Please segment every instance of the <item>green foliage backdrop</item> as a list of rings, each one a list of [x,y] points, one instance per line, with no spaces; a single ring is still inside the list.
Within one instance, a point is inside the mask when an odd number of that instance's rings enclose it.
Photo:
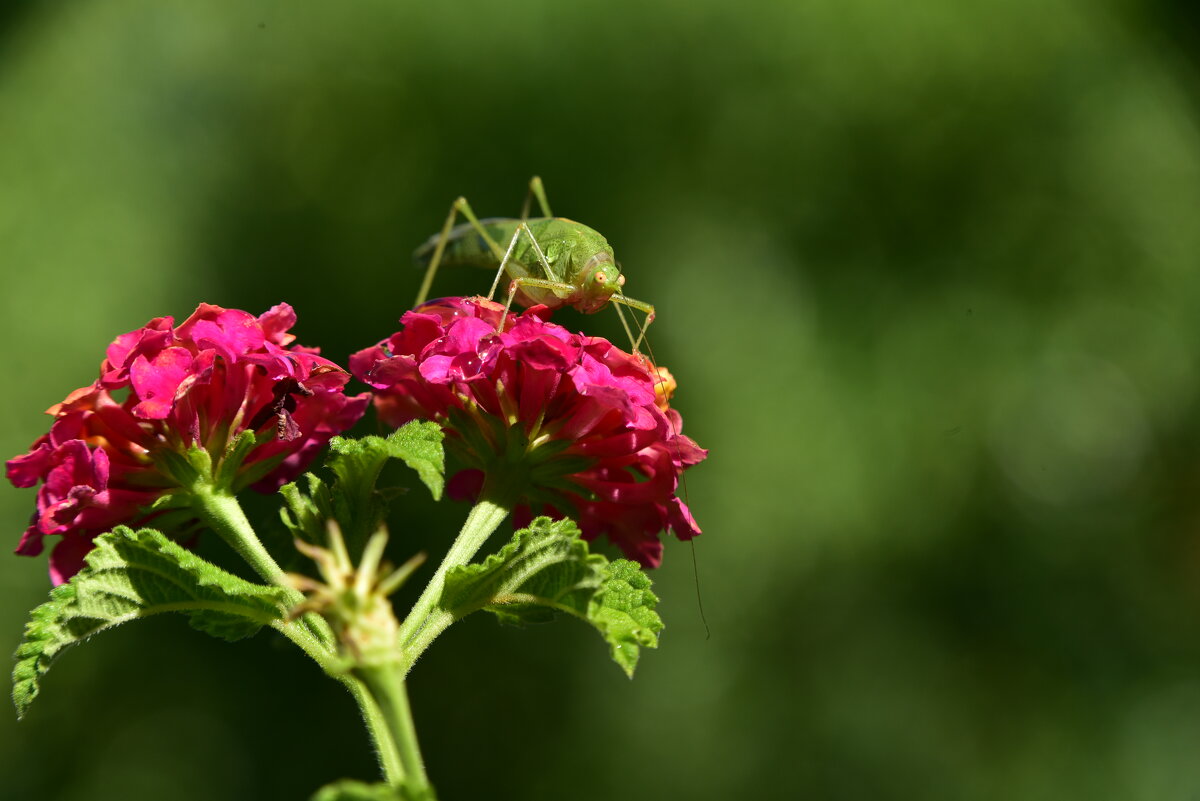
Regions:
[[[628,293],[659,306],[650,340],[681,383],[676,406],[712,458],[688,476],[689,499],[706,532],[695,549],[712,639],[698,620],[690,550],[675,542],[655,579],[666,629],[629,683],[583,625],[501,629],[481,615],[452,630],[415,668],[409,689],[430,772],[443,798],[598,799],[1193,799],[1200,789],[1200,303],[1200,99],[1194,13],[1186,3],[1089,0],[888,3],[881,0],[433,3],[155,2],[17,3],[0,13],[0,351],[5,375],[0,450],[14,456],[46,429],[40,411],[92,377],[110,338],[165,313],[182,319],[201,300],[258,312],[285,298],[298,308],[300,337],[337,359],[388,334],[417,289],[410,251],[436,230],[459,193],[483,215],[515,214],[530,174],[543,175],[555,210],[607,233],[628,275]],[[25,721],[0,713],[0,799],[115,801],[299,798],[341,774],[370,779],[373,767],[349,697],[267,632],[233,646],[195,635],[181,619],[160,618],[110,633],[63,657]],[[15,648],[28,610],[47,597],[44,561],[1,559],[0,642]],[[467,510],[446,503],[392,538],[396,559],[443,542]],[[0,511],[14,547],[33,503],[33,493],[1,487]],[[486,276],[445,274],[441,294],[481,292]],[[563,321],[617,338],[614,314]]]

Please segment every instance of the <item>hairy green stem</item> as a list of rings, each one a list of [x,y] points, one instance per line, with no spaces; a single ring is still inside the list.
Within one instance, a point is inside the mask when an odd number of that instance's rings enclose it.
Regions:
[[[453,544],[398,632],[399,661],[380,665],[359,665],[349,675],[342,673],[327,623],[311,613],[301,620],[276,622],[272,626],[308,654],[328,674],[342,682],[356,700],[386,781],[395,786],[404,785],[416,791],[430,791],[416,737],[403,676],[433,639],[454,621],[453,615],[438,608],[447,573],[454,567],[468,563],[509,513],[519,492],[519,482],[512,480],[486,483],[478,503],[473,507]],[[196,513],[267,582],[287,589],[291,603],[301,603],[303,595],[288,585],[284,572],[262,544],[235,496],[204,481],[190,488]]]
[[[380,665],[363,665],[356,668],[354,672],[362,681],[381,714],[390,738],[393,753],[397,756],[401,766],[401,775],[397,778],[394,771],[385,770],[389,782],[395,785],[405,781],[411,789],[419,791],[427,790],[429,785],[419,748],[400,666],[397,662]]]
[[[344,684],[356,701],[385,779],[397,787],[403,782],[417,780],[423,788],[428,785],[418,748],[399,666],[360,669],[360,676],[346,674],[333,646],[333,636],[326,620],[311,612],[298,620],[277,620],[272,626],[299,647],[319,665],[324,672]],[[194,506],[202,520],[231,547],[267,582],[287,589],[290,603],[299,604],[305,597],[287,583],[285,573],[263,545],[234,495],[204,482],[198,482],[191,489]]]
[[[391,730],[388,719],[376,698],[363,682],[350,675],[343,675],[338,677],[351,693],[358,705],[371,740],[382,772],[386,781],[390,784],[399,786],[405,779],[406,772],[401,754]],[[412,740],[415,749],[415,733]]]
[[[287,590],[289,603],[294,606],[304,600],[304,595],[288,584],[284,572],[262,544],[235,495],[199,481],[191,490],[194,507],[203,521],[211,528],[250,565],[266,581]],[[316,660],[328,674],[334,672],[319,654],[331,655],[333,638],[329,625],[318,615],[309,612],[298,621],[275,627]]]
[[[199,482],[191,490],[194,506],[205,523],[216,532],[266,581],[277,586],[286,586],[284,572],[267,551],[259,539],[236,498],[233,494],[217,489],[206,483]],[[293,589],[298,601],[302,596]]]
[[[279,620],[270,625],[294,643],[317,663],[327,674],[344,684],[358,705],[382,771],[388,783],[397,784],[404,779],[405,773],[401,759],[387,721],[377,701],[360,680],[345,672],[345,665],[338,658],[330,646],[300,620]]]
[[[289,639],[310,657],[329,675],[340,678],[339,673],[341,666],[337,661],[334,652],[320,634],[314,632],[310,625],[305,624],[309,621],[293,620],[278,620],[270,624],[274,629]]]
[[[489,481],[485,485],[480,499],[472,509],[457,537],[429,583],[400,627],[398,638],[402,654],[402,669],[405,674],[436,636],[453,622],[453,616],[437,607],[445,582],[445,577],[450,569],[468,563],[510,512],[519,490],[518,486]]]
[[[406,773],[386,707],[359,679],[344,673],[344,665],[340,664],[332,645],[332,635],[325,620],[310,612],[300,620],[278,621],[272,626],[299,647],[328,674],[344,684],[358,705],[382,771],[387,781],[397,785],[405,779]],[[193,490],[196,506],[205,522],[251,565],[261,577],[273,584],[287,589],[293,603],[301,603],[303,595],[286,584],[284,572],[263,546],[234,495],[201,485]]]

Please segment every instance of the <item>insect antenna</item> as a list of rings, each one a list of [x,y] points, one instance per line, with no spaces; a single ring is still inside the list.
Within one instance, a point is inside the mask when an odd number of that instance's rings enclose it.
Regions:
[[[631,344],[634,348],[634,355],[637,355],[636,342],[631,329],[626,319],[620,303],[611,303],[612,307],[616,310],[622,326]],[[651,361],[655,368],[658,366]]]
[[[702,624],[705,630],[705,640],[711,640],[711,631],[706,616],[703,604],[699,575],[698,564],[694,538],[688,540],[691,551],[694,583],[698,610]],[[661,390],[664,398],[669,398],[670,388],[665,377],[659,369],[649,341],[645,339],[646,357],[655,376],[656,384],[656,392]],[[687,486],[686,472],[681,470],[679,477],[684,504],[690,508]],[[619,306],[614,304],[628,333],[629,329]],[[675,423],[668,417],[669,424],[673,427],[672,434],[679,437],[682,431],[674,430]],[[680,456],[677,450],[675,456]]]

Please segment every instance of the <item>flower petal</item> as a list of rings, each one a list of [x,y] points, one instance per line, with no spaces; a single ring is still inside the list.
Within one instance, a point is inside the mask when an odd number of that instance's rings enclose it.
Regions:
[[[135,416],[150,420],[163,419],[168,416],[174,403],[176,392],[191,371],[193,360],[193,353],[184,347],[169,347],[150,360],[140,355],[135,359],[130,370],[130,378],[134,392],[140,401],[132,410]]]

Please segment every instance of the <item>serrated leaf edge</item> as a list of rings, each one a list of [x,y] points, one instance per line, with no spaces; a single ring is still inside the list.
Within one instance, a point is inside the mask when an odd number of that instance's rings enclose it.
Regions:
[[[97,538],[95,546],[85,559],[86,567],[68,583],[52,589],[48,600],[33,609],[24,630],[24,636],[14,655],[17,660],[13,670],[13,700],[20,720],[40,691],[39,682],[60,654],[100,633],[132,620],[163,613],[208,611],[243,618],[263,626],[286,615],[286,603],[280,589],[277,603],[278,615],[271,615],[264,611],[256,614],[244,606],[213,601],[196,600],[142,607],[131,613],[109,619],[83,636],[60,642],[60,630],[70,618],[69,606],[78,600],[78,588],[83,582],[119,569],[119,565],[104,565],[103,561],[110,553],[119,559],[113,540],[123,539],[171,558],[184,571],[194,576],[198,587],[216,587],[228,595],[261,598],[278,589],[248,582],[211,564],[189,552],[154,529],[133,529],[121,526]],[[164,578],[187,591],[176,578],[144,564],[128,561],[126,565]],[[135,604],[138,599],[111,593]],[[86,614],[79,618],[101,620]]]
[[[664,625],[656,610],[659,599],[651,590],[652,582],[637,563],[624,559],[610,561],[602,554],[592,553],[571,520],[567,530],[547,531],[545,527],[557,524],[543,517],[534,520],[528,527],[517,532],[509,542],[482,562],[456,567],[448,574],[443,599],[457,579],[473,572],[482,578],[499,570],[495,589],[487,600],[443,608],[458,618],[482,609],[503,615],[505,606],[532,604],[570,615],[591,624],[609,645],[613,660],[632,678],[642,647],[655,648]],[[553,598],[514,591],[542,570],[582,557],[583,564],[597,568],[598,578],[594,581],[578,582],[566,586]],[[525,551],[539,535],[546,537],[546,548],[563,539],[571,541],[559,558],[538,562],[536,557],[545,547]],[[588,601],[586,614],[557,601],[573,592],[593,587],[594,591]],[[605,602],[608,597],[620,591],[622,584],[637,596],[631,611]],[[625,635],[602,613],[625,614],[635,630]],[[652,619],[644,623],[633,617],[636,609],[647,609]]]

